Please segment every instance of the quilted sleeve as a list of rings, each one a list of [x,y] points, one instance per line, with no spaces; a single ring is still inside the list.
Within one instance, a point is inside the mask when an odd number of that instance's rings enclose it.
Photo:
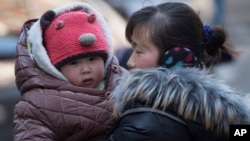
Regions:
[[[38,140],[54,141],[56,140],[53,132],[48,126],[48,122],[47,124],[45,119],[44,121],[45,118],[40,111],[30,104],[26,102],[22,101],[15,106],[14,113],[14,141],[38,141]]]

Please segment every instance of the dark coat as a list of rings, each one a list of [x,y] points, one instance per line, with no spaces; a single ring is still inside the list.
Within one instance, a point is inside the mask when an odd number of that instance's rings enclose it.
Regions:
[[[116,58],[112,58],[107,70],[105,82],[105,89],[103,90],[94,89],[75,86],[66,81],[58,79],[41,70],[34,64],[29,55],[26,47],[27,33],[31,26],[36,20],[29,20],[24,25],[17,46],[17,52],[15,68],[16,84],[21,94],[21,99],[16,105],[14,111],[14,140],[18,141],[23,140],[39,140],[54,141],[58,140],[73,141],[83,140],[87,141],[98,141],[103,140],[113,123],[112,112],[109,96],[110,93],[116,85],[116,78],[126,74],[128,72],[119,66]]]
[[[229,140],[229,129],[231,124],[250,124],[250,105],[248,95],[242,95],[238,92],[224,85],[212,76],[203,71],[191,68],[181,68],[183,69],[173,70],[163,69],[163,73],[156,69],[149,70],[140,70],[129,75],[121,79],[120,83],[111,94],[113,100],[114,110],[119,119],[119,120],[107,139],[107,141],[224,141]]]

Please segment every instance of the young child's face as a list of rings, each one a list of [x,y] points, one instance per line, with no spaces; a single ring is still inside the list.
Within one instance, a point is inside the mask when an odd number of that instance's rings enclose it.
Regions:
[[[96,56],[92,56],[94,57],[89,57],[83,58],[76,60],[70,62],[63,66],[62,65],[61,71],[64,76],[73,84],[78,86],[92,88],[96,88],[101,81],[103,80],[104,76],[104,61],[102,57]]]
[[[143,40],[137,36],[134,36],[134,33],[131,38],[132,39],[132,43],[131,44],[133,48],[133,51],[127,63],[127,66],[130,68],[149,68],[156,67],[160,56],[160,53],[158,49],[153,43],[149,41],[145,42],[145,40]]]

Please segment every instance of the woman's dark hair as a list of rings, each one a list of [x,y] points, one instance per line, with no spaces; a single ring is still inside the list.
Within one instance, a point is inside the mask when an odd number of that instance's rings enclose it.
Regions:
[[[125,34],[126,38],[129,42],[132,42],[131,37],[134,34],[143,38],[143,35],[145,41],[150,41],[154,43],[159,49],[162,57],[166,51],[177,46],[182,47],[188,48],[195,54],[197,58],[201,60],[205,63],[207,67],[216,63],[221,60],[220,59],[222,51],[229,54],[233,56],[237,55],[237,53],[229,47],[224,46],[226,39],[226,35],[224,30],[220,27],[209,27],[209,34],[205,35],[204,26],[200,18],[196,12],[189,6],[183,3],[175,2],[167,2],[156,6],[152,6],[146,7],[132,14],[128,21]],[[158,64],[161,65],[161,57]],[[210,39],[207,42],[206,38]]]

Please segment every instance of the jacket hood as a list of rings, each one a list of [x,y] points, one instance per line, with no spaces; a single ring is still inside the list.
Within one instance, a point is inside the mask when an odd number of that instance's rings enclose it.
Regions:
[[[189,121],[200,123],[207,129],[221,133],[228,134],[230,124],[250,124],[250,109],[249,98],[224,84],[222,81],[217,79],[206,71],[202,71],[194,68],[184,68],[172,70],[161,68],[156,69],[141,70],[139,69],[133,70],[129,76],[121,78],[118,85],[112,93],[112,97],[115,115],[118,116],[120,111],[124,111],[128,105],[133,105],[133,103],[139,102],[147,106],[165,111],[166,109],[175,113],[183,119]]]
[[[29,53],[28,54],[27,43],[27,36],[30,30],[37,21],[37,19],[32,19],[34,20],[29,20],[25,22],[21,31],[20,37],[18,42],[17,44],[15,70],[16,80],[16,84],[21,93],[22,94],[23,94],[31,89],[38,88],[42,88],[42,89],[46,88],[51,89],[65,90],[69,90],[73,87],[76,89],[72,91],[76,91],[82,93],[84,89],[88,90],[87,91],[87,92],[91,91],[89,88],[80,88],[76,86],[74,86],[68,82],[64,80],[55,78],[55,77],[46,71],[43,70],[38,68],[36,64],[34,64],[34,59],[33,62]],[[107,64],[107,69],[105,81],[105,88],[107,92],[112,91],[114,87],[116,84],[115,80],[116,78],[127,74],[127,70],[119,66],[119,63],[116,57],[112,56],[110,56],[110,60]],[[49,66],[53,69],[57,70],[53,65]],[[61,74],[58,70],[57,74]],[[99,90],[93,90],[96,91],[101,91]]]
[[[61,72],[56,69],[56,68],[51,62],[48,55],[43,43],[43,33],[41,25],[40,26],[41,19],[40,19],[34,23],[28,33],[27,44],[29,53],[34,62],[42,69],[46,72],[62,80],[67,80],[62,74]],[[56,17],[64,13],[71,11],[78,11],[82,10],[88,13],[95,14],[97,20],[101,26],[101,27],[103,31],[105,39],[106,38],[109,50],[108,53],[108,57],[105,63],[105,69],[106,71],[113,54],[111,39],[111,35],[107,25],[103,17],[96,10],[86,3],[77,2],[71,4],[53,9],[52,10],[55,14]]]

